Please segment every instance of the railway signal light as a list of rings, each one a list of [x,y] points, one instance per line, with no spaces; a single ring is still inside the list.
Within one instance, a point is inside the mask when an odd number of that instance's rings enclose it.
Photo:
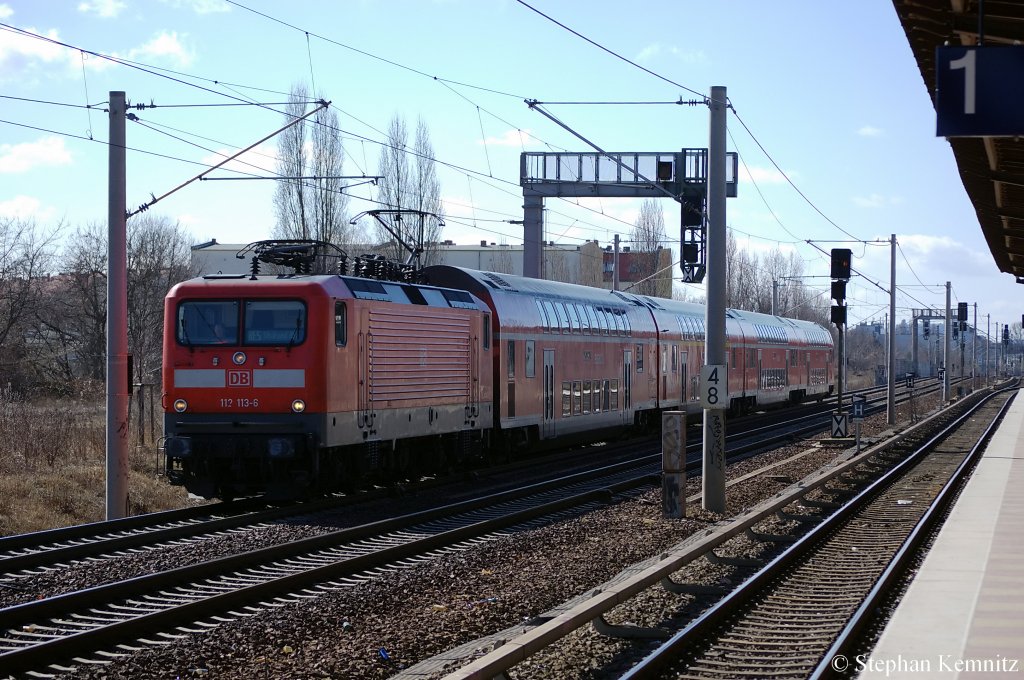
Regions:
[[[841,280],[831,282],[831,297],[836,300],[836,302],[841,304],[846,299],[846,281]]]
[[[1004,324],[1002,338],[1003,340],[1003,344],[1008,344],[1009,340],[1009,326]]]
[[[924,337],[930,337],[930,323],[928,319],[923,320],[923,333]]]
[[[841,305],[833,305],[831,308],[831,322],[839,326],[846,325],[846,307]]]
[[[952,339],[955,339],[954,340],[958,338],[959,322],[954,322],[952,326]]]
[[[965,302],[959,302],[958,305],[957,320],[962,322],[968,320],[968,304]]]
[[[831,250],[831,278],[845,280],[849,280],[851,276],[851,269],[852,251],[849,249],[835,248]]]

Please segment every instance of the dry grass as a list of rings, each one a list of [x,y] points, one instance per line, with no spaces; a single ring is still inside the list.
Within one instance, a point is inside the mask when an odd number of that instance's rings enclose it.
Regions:
[[[62,401],[22,402],[0,392],[0,515],[0,535],[10,535],[103,520],[105,516],[105,429],[104,400],[102,396]],[[186,506],[191,502],[181,487],[170,487],[159,474],[156,448],[148,436],[146,447],[137,446],[137,433],[132,431],[129,438],[130,466],[128,485],[130,514],[138,514]]]

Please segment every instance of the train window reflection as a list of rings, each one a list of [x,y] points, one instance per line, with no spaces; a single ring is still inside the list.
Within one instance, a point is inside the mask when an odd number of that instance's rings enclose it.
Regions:
[[[304,304],[297,300],[251,300],[245,302],[244,317],[244,343],[255,345],[284,345],[291,346],[301,344],[305,339],[307,330],[306,309]]]
[[[176,337],[179,343],[190,346],[238,344],[238,302],[233,300],[190,300],[180,303],[177,312]]]

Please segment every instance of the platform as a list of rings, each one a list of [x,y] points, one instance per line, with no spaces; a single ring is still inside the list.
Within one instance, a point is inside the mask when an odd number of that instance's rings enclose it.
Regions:
[[[865,657],[839,660],[838,664],[848,663],[851,670],[861,671],[860,678],[1024,678],[1024,395],[1018,393],[932,547],[873,651]]]

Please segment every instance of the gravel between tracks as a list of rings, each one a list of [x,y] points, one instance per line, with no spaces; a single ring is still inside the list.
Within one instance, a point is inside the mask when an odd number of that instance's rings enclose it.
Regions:
[[[383,575],[377,580],[224,624],[206,634],[185,636],[175,644],[136,653],[104,667],[81,667],[70,678],[386,678],[415,663],[472,640],[519,624],[606,581],[624,568],[660,552],[723,518],[691,506],[685,520],[666,520],[661,517],[660,490],[652,490],[595,512],[551,526],[508,536],[471,551],[445,556],[420,566]],[[598,636],[587,626],[554,647],[529,659],[512,671],[512,678],[614,678],[632,662],[621,641]],[[751,506],[834,460],[843,449],[821,447],[797,460],[729,489],[726,500],[731,514]],[[608,617],[613,624],[627,621],[647,625],[696,613],[701,605],[687,606],[687,600],[654,588],[621,606]],[[730,480],[809,448],[804,442],[728,466]],[[699,560],[687,568],[686,580],[711,584],[729,582],[732,569]],[[862,436],[871,438],[887,428],[884,413],[864,420]],[[742,537],[729,544],[739,555],[752,549]],[[922,397],[917,404],[918,414],[938,404]],[[700,478],[688,479],[688,495],[699,491]],[[120,559],[106,562],[107,577]],[[904,422],[910,414],[898,411],[897,422]]]

